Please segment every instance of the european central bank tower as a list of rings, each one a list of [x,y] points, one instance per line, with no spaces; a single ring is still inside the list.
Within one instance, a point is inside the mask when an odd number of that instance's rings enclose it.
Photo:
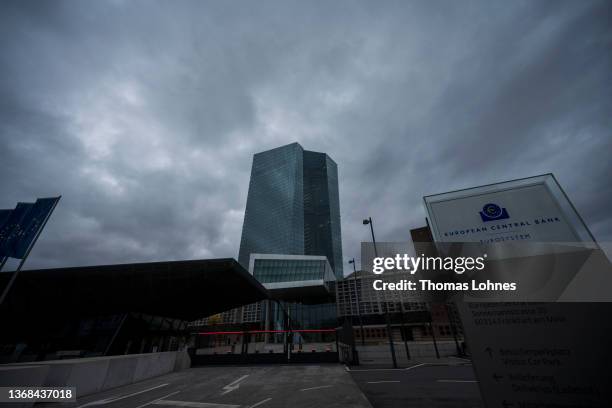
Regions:
[[[300,144],[295,143],[254,154],[239,253],[239,262],[248,270],[250,254],[318,255],[327,257],[337,279],[343,278],[342,250],[337,165],[327,154],[304,150]]]

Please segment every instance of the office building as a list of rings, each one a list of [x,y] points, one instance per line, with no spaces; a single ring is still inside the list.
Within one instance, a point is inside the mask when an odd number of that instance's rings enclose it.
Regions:
[[[304,150],[297,142],[262,152],[254,155],[239,253],[239,262],[260,282],[268,288],[273,301],[260,302],[194,322],[194,326],[215,326],[217,331],[232,329],[258,323],[261,330],[279,330],[289,325],[293,330],[300,329],[308,330],[307,334],[300,335],[299,341],[319,342],[330,341],[328,332],[315,333],[310,330],[334,329],[338,323],[334,299],[336,280],[343,277],[337,164],[326,154]],[[266,344],[284,341],[280,334],[272,336],[259,336],[258,340]],[[290,323],[283,321],[289,315]]]
[[[239,253],[239,262],[247,269],[251,254],[319,255],[327,257],[337,279],[343,278],[342,252],[337,165],[327,154],[304,150],[297,142],[254,155]]]

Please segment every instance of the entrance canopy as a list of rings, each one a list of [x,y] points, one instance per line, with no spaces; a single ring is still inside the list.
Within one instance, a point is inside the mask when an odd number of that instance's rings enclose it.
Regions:
[[[224,259],[179,261],[79,267],[21,271],[1,309],[1,314],[21,319],[39,319],[44,316],[67,317],[106,315],[117,313],[138,312],[184,320],[193,320],[268,298],[268,291],[235,260]],[[0,289],[5,288],[13,273],[0,273]]]

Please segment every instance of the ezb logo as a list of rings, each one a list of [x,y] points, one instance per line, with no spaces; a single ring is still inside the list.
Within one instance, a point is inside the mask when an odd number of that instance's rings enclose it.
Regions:
[[[483,222],[493,221],[505,219],[509,219],[509,215],[506,208],[502,208],[496,204],[492,203],[484,205],[483,210],[479,212]]]

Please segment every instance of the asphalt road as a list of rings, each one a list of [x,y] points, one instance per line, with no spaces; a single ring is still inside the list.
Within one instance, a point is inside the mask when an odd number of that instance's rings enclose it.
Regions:
[[[349,372],[358,386],[366,396],[374,408],[394,408],[398,407],[417,408],[425,407],[430,408],[461,408],[484,407],[471,364],[453,365],[433,365],[416,363],[406,369],[369,369],[361,367],[351,368]]]
[[[78,399],[76,403],[62,404],[62,407],[140,408],[144,407],[159,408],[167,407],[220,408],[256,407],[267,408],[347,407],[370,408],[370,404],[354,382],[344,366],[337,364],[328,365],[282,365],[233,367],[215,366],[194,368],[158,377],[127,386],[117,388]],[[58,407],[58,404],[40,404],[39,406],[49,406]]]

